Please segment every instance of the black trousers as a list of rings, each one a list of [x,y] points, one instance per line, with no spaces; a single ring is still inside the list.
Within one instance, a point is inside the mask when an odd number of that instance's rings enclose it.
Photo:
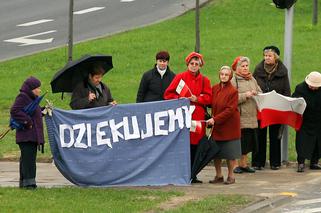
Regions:
[[[317,164],[318,164],[319,158],[318,154],[318,150],[316,146],[312,154],[312,156],[310,161],[310,165]],[[298,153],[297,160],[298,164],[304,164],[305,162],[305,158],[301,156],[300,157]]]
[[[190,155],[191,165],[191,169],[192,169],[195,158],[195,156],[198,145],[196,145],[190,144]]]
[[[253,153],[252,154],[252,166],[259,167],[264,167],[266,162],[266,158],[267,138],[267,129],[269,129],[269,137],[270,147],[269,151],[270,166],[280,166],[281,164],[281,139],[278,139],[278,137],[281,125],[272,125],[270,126],[262,129],[258,128],[258,148],[257,152]]]
[[[20,168],[19,166],[20,176],[19,187],[24,187],[29,186],[36,185],[36,180],[35,182],[36,174],[36,165],[37,147],[37,143],[33,142],[22,142],[18,144],[21,152],[20,161]]]

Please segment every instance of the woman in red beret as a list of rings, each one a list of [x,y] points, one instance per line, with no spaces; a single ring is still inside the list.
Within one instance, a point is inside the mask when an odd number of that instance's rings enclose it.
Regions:
[[[205,106],[210,104],[211,100],[211,84],[209,79],[200,73],[200,69],[204,64],[203,56],[200,53],[192,52],[186,57],[185,61],[188,69],[184,72],[177,74],[167,89],[164,94],[164,99],[176,99],[184,97],[190,99],[190,103],[196,107],[192,115],[192,120],[199,121],[205,121]],[[196,150],[200,140],[205,134],[205,123],[202,123],[202,129],[201,133],[193,132],[190,133],[190,140],[191,162],[191,167],[193,164]],[[185,94],[177,94],[176,88],[182,79],[188,87],[190,91]],[[192,178],[192,183],[201,183],[201,181],[196,178]]]

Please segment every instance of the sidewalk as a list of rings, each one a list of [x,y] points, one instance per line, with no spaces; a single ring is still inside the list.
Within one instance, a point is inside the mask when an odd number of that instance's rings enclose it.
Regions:
[[[250,212],[251,208],[256,208],[255,210],[270,206],[277,205],[289,199],[309,184],[321,183],[321,172],[307,169],[304,173],[297,173],[296,170],[295,165],[287,167],[283,167],[279,170],[270,170],[269,168],[250,174],[251,173],[237,174],[236,177],[236,183],[231,185],[217,184],[209,184],[208,181],[214,178],[214,167],[210,166],[206,167],[198,176],[199,179],[203,181],[203,184],[194,184],[190,186],[171,186],[173,185],[162,187],[146,187],[149,188],[154,188],[166,190],[174,190],[183,191],[188,196],[190,200],[198,199],[205,196],[219,194],[239,194],[253,196],[257,198],[257,203],[253,206],[249,207],[246,212]],[[37,163],[37,185],[41,187],[55,187],[72,186],[74,185],[64,178],[52,163]],[[18,187],[19,177],[18,170],[19,166],[18,162],[0,162],[0,187],[11,186]],[[227,173],[225,166],[223,169],[223,174]]]

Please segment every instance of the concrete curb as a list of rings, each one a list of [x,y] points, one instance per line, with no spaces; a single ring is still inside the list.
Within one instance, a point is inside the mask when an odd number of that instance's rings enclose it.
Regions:
[[[253,204],[239,211],[239,213],[247,213],[258,212],[262,213],[267,212],[288,202],[292,199],[292,196],[289,196],[280,195],[270,198],[268,198]]]

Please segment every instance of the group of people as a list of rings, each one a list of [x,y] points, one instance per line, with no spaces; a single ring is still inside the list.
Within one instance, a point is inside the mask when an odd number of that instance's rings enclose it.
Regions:
[[[281,165],[281,151],[280,124],[274,125],[261,129],[257,120],[257,106],[253,97],[260,93],[269,92],[273,90],[282,95],[290,96],[290,86],[287,69],[279,58],[280,52],[276,46],[268,46],[263,49],[263,59],[255,68],[253,75],[250,70],[250,58],[243,56],[236,57],[231,66],[222,66],[218,72],[219,82],[211,87],[210,80],[200,72],[204,62],[203,56],[195,52],[190,53],[185,59],[187,68],[183,73],[175,74],[169,67],[170,54],[166,51],[161,51],[156,54],[156,63],[152,69],[144,73],[140,82],[136,102],[159,101],[169,99],[188,98],[195,109],[192,115],[192,120],[203,122],[202,133],[190,132],[190,151],[191,165],[193,165],[197,148],[200,140],[206,133],[206,126],[211,126],[211,136],[221,149],[214,159],[214,164],[216,173],[213,180],[209,182],[213,184],[220,183],[231,184],[235,183],[234,173],[253,172],[263,169],[266,163],[267,129],[269,129],[270,158],[270,168],[277,171]],[[37,148],[44,143],[41,109],[39,105],[31,117],[22,110],[40,95],[41,82],[33,76],[25,80],[11,109],[11,117],[22,123],[24,128],[16,131],[16,142],[19,146],[21,152],[20,163],[20,187],[30,189],[36,189],[36,160]],[[296,135],[296,144],[298,167],[298,172],[303,172],[305,168],[305,160],[310,159],[310,169],[321,169],[318,161],[321,155],[321,73],[314,71],[309,74],[304,81],[296,87],[293,97],[303,97],[307,103],[307,107],[303,115],[303,125]],[[117,104],[106,84],[101,82],[105,71],[101,66],[97,65],[90,70],[88,78],[78,84],[73,91],[70,103],[71,109],[83,109]],[[190,92],[183,95],[178,93],[176,89],[182,79],[188,87]],[[223,158],[227,161],[228,173],[225,181],[221,167]],[[205,115],[207,111],[207,107],[211,107],[211,117],[205,121]],[[252,167],[249,166],[247,155],[252,151]],[[202,183],[195,177],[190,181],[194,183]]]

